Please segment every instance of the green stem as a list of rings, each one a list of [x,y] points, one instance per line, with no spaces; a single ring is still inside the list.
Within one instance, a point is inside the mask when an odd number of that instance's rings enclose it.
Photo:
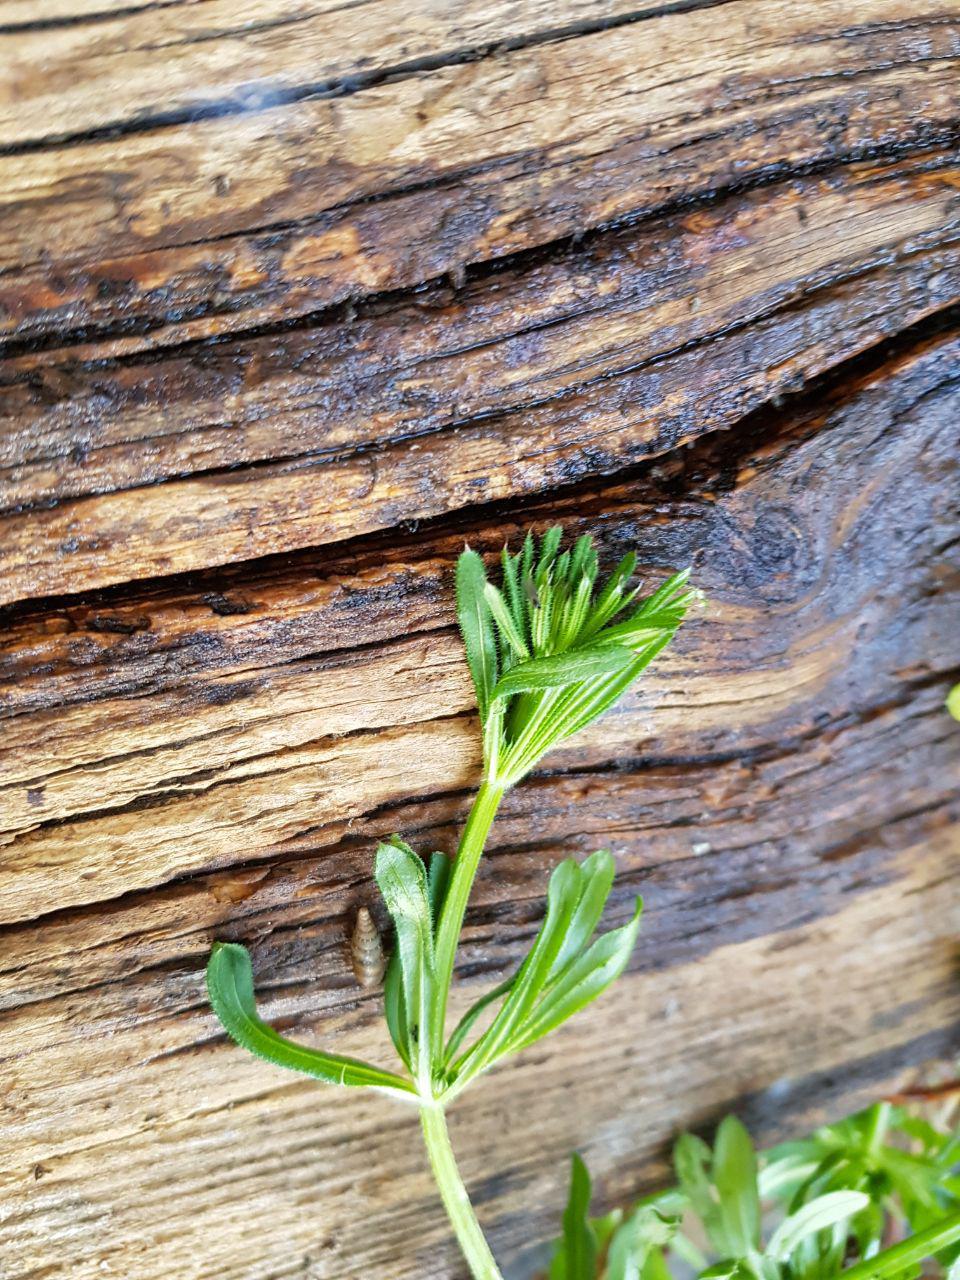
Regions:
[[[435,980],[431,1024],[434,1041],[434,1063],[442,1061],[448,992],[452,981],[455,958],[469,896],[487,837],[505,790],[504,784],[484,781],[479,789],[467,819],[458,849],[437,930],[435,956]]]
[[[867,1147],[868,1156],[872,1159],[876,1159],[881,1149],[888,1130],[891,1111],[891,1104],[887,1102],[880,1102],[873,1105],[870,1109],[870,1114]]]
[[[950,1245],[960,1238],[960,1212],[946,1218],[923,1231],[916,1233],[872,1258],[858,1263],[840,1273],[839,1280],[879,1280],[897,1275]]]
[[[424,1139],[434,1176],[446,1211],[465,1259],[475,1280],[502,1280],[501,1274],[480,1227],[457,1167],[450,1141],[443,1109],[439,1106],[424,1105],[421,1109],[421,1122]]]

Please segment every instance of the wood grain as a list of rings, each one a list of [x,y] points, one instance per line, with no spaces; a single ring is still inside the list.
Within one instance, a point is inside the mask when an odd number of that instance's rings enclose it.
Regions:
[[[345,5],[337,0],[257,0],[211,0],[202,4],[115,5],[98,3],[94,14],[84,13],[84,3],[45,4],[42,15],[24,15],[20,0],[9,0],[0,7],[0,57],[8,66],[4,97],[0,102],[0,145],[17,146],[123,125],[146,128],[173,115],[235,114],[253,111],[303,95],[346,94],[389,77],[408,76],[432,66],[481,59],[491,47],[560,38],[597,24],[605,28],[630,17],[633,7],[624,0],[573,0],[560,10],[543,0],[533,0],[519,8],[505,0],[472,0],[456,6],[439,3],[411,6],[392,0]],[[656,0],[645,8],[650,15],[676,7],[667,0]]]
[[[764,1142],[840,1114],[960,1050],[958,730],[941,706],[957,669],[960,287],[956,82],[960,5],[712,0],[357,3],[197,0],[0,0],[0,1277],[4,1280],[462,1280],[464,1273],[428,1178],[413,1114],[286,1076],[227,1044],[207,1006],[201,972],[215,937],[250,945],[267,1015],[290,1035],[389,1063],[377,993],[355,985],[347,943],[361,904],[383,919],[369,875],[375,840],[398,829],[419,848],[453,848],[478,777],[477,721],[452,612],[452,568],[465,540],[491,557],[530,526],[596,534],[604,565],[636,546],[648,583],[687,563],[709,600],[622,708],[559,751],[505,801],[479,878],[458,966],[458,1009],[517,965],[541,920],[546,877],[561,857],[609,846],[619,862],[611,925],[644,894],[644,933],[629,974],[600,1004],[457,1104],[453,1140],[507,1280],[532,1280],[558,1222],[570,1150],[585,1153],[608,1207],[663,1178],[670,1138],[736,1108]]]
[[[385,290],[403,288],[584,232],[805,170],[956,140],[960,7],[952,0],[904,17],[903,0],[867,0],[852,27],[842,0],[790,5],[783,0],[713,5],[646,6],[626,25],[396,79],[339,98],[305,98],[279,106],[0,158],[0,214],[8,230],[0,249],[0,328],[31,344],[128,349],[195,338],[304,313]],[[348,10],[362,23],[385,10],[380,3]],[[178,22],[184,9],[156,11],[156,22]],[[467,16],[503,6],[479,2],[462,10]],[[97,92],[89,109],[102,114],[105,99]],[[543,14],[540,3],[522,6],[525,15]]]
[[[126,360],[16,381],[7,390],[6,490],[0,599],[101,586],[127,577],[173,572],[331,541],[468,505],[531,493],[614,470],[717,427],[958,297],[956,170],[936,160],[866,171],[732,201],[716,213],[698,213],[667,222],[648,235],[614,234],[582,256],[573,279],[564,261],[511,274],[452,299],[437,290],[381,315],[234,343],[153,361]]]
[[[468,786],[478,761],[471,700],[458,643],[450,632],[405,638],[404,583],[419,587],[416,564],[405,560],[386,569],[400,590],[386,592],[394,633],[390,644],[344,652],[367,637],[355,627],[332,626],[337,603],[366,594],[359,583],[330,584],[316,594],[306,654],[298,658],[272,619],[289,617],[282,586],[260,605],[261,584],[239,588],[250,609],[221,618],[201,596],[199,604],[219,634],[248,635],[245,646],[223,655],[208,643],[182,663],[179,690],[168,673],[156,690],[154,656],[177,647],[175,637],[154,633],[170,616],[143,600],[94,617],[93,641],[83,639],[83,616],[60,615],[69,629],[12,641],[11,709],[58,665],[95,666],[130,653],[129,676],[142,664],[148,684],[122,682],[113,697],[99,682],[91,701],[49,693],[48,707],[13,719],[4,743],[7,771],[4,868],[0,871],[0,918],[15,919],[38,912],[54,890],[64,905],[97,899],[107,882],[114,893],[164,880],[181,868],[214,866],[287,845],[307,814],[310,828],[347,820],[362,777],[365,804],[374,809],[413,794]],[[797,446],[788,431],[780,464],[741,465],[742,483],[730,492],[696,498],[687,490],[677,508],[648,500],[639,506],[619,487],[605,493],[602,506],[613,543],[624,542],[624,530],[642,530],[653,514],[672,531],[658,558],[665,570],[693,560],[715,607],[705,634],[715,646],[705,663],[693,664],[687,655],[705,645],[695,634],[659,667],[664,693],[681,681],[688,696],[657,712],[657,733],[680,754],[697,755],[732,722],[737,742],[770,741],[797,731],[812,697],[828,715],[831,682],[846,698],[861,663],[872,683],[891,627],[902,628],[903,597],[931,575],[940,581],[939,548],[956,536],[956,515],[942,467],[956,441],[955,341],[949,338],[873,375],[823,431]],[[875,540],[887,574],[880,598],[889,602],[873,630],[863,612],[876,580],[859,581],[860,539]],[[592,731],[606,754],[626,752],[649,719],[649,703]],[[895,510],[903,499],[926,508],[925,557],[914,540],[909,561],[898,559]],[[727,557],[732,528],[756,538],[766,573],[746,576],[742,560]],[[923,624],[948,632],[958,606],[951,592],[926,601]],[[428,590],[446,558],[445,584],[459,539],[428,550]],[[930,456],[938,464],[917,472],[905,498],[898,495],[906,462]],[[883,651],[883,663],[910,668],[909,631],[903,631],[895,656]],[[279,648],[272,660],[261,642],[254,664],[245,655],[265,630]],[[767,615],[777,599],[792,602],[779,627]],[[758,654],[767,654],[763,686],[754,688]],[[876,445],[864,451],[861,440],[867,420]],[[798,495],[803,476],[814,490],[805,502]],[[747,648],[752,658],[741,671],[735,654]],[[148,846],[141,839],[145,820],[153,833]],[[914,652],[939,651],[925,639]],[[635,535],[648,556],[647,533]],[[852,508],[848,494],[864,495]]]
[[[7,1018],[19,1049],[5,1067],[4,1133],[14,1139],[0,1185],[13,1210],[0,1226],[0,1239],[11,1280],[115,1273],[143,1279],[174,1271],[196,1277],[335,1277],[379,1271],[392,1277],[460,1276],[417,1146],[415,1119],[372,1099],[344,1097],[296,1082],[224,1045],[202,1000],[199,971],[205,939],[164,922],[160,908],[145,939],[153,952],[143,972],[123,947],[124,977],[89,994],[43,1000]],[[555,1231],[568,1150],[583,1148],[609,1197],[629,1193],[678,1123],[698,1123],[738,1101],[746,1114],[772,1088],[780,1125],[811,1123],[805,1075],[821,1074],[815,1096],[831,1115],[882,1085],[911,1040],[922,1057],[950,1049],[958,1009],[953,975],[957,912],[942,890],[944,874],[956,876],[956,842],[933,839],[889,859],[877,885],[849,894],[836,914],[777,933],[718,947],[702,960],[632,976],[545,1051],[521,1057],[457,1107],[454,1135],[483,1218],[512,1276],[529,1275],[537,1242]],[[302,953],[309,930],[279,930],[257,952],[270,1014],[308,1037],[383,1056],[382,1036],[371,1027],[372,1002],[349,988],[337,1013],[323,997],[324,971],[347,972],[342,946],[307,965],[279,958]],[[712,899],[680,873],[674,890],[687,904],[674,927],[686,931],[710,920]],[[763,912],[763,899],[740,888],[740,910]],[[879,989],[898,992],[880,1015],[875,998]],[[845,1083],[831,1091],[821,1076],[833,1068]],[[864,1064],[850,1071],[851,1040]],[[644,955],[656,957],[656,944],[648,935]]]

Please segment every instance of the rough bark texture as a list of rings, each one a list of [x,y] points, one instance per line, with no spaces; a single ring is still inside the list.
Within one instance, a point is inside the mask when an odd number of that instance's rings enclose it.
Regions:
[[[636,545],[649,581],[690,562],[710,602],[631,698],[508,797],[478,882],[459,971],[461,1005],[516,964],[540,920],[546,876],[561,855],[610,846],[621,865],[611,922],[642,892],[648,909],[632,970],[602,1002],[457,1105],[453,1140],[509,1280],[529,1280],[556,1225],[569,1150],[585,1153],[610,1204],[659,1177],[669,1136],[735,1107],[765,1139],[840,1113],[958,1048],[958,732],[941,707],[960,660],[960,311],[960,4],[759,0],[618,2],[206,3],[0,0],[0,1274],[4,1280],[420,1280],[462,1280],[410,1114],[289,1078],[227,1045],[204,1001],[201,972],[213,937],[250,944],[270,1018],[315,1043],[388,1061],[377,993],[358,988],[346,949],[358,906],[376,906],[369,873],[374,840],[397,829],[420,848],[452,848],[478,774],[475,712],[452,614],[452,569],[464,540],[490,554],[531,525],[597,533],[605,563]]]

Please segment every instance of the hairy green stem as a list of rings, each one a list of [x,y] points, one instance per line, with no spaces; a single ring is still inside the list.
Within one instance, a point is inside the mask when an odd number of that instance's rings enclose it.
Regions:
[[[461,1249],[475,1280],[502,1280],[501,1274],[484,1236],[459,1173],[450,1141],[443,1109],[437,1105],[424,1105],[421,1110],[421,1122],[424,1140],[433,1172],[443,1203]]]
[[[840,1273],[841,1280],[881,1280],[898,1275],[960,1239],[960,1212],[946,1218],[923,1231],[916,1233],[872,1258],[860,1262]]]
[[[492,824],[505,790],[504,784],[484,781],[479,789],[467,819],[454,863],[437,930],[435,957],[435,980],[431,1024],[434,1041],[434,1061],[439,1062],[442,1056],[448,993],[452,981],[455,958],[467,905],[481,856]]]

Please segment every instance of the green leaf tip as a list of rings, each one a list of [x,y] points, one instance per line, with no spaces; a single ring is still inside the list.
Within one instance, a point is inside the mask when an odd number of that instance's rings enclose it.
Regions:
[[[214,942],[206,969],[206,983],[213,1010],[229,1036],[241,1047],[267,1062],[337,1085],[377,1088],[407,1094],[414,1092],[412,1085],[401,1077],[360,1060],[322,1052],[286,1039],[262,1021],[256,1011],[252,965],[249,953],[240,943]]]
[[[395,927],[396,945],[388,974],[387,1013],[388,1026],[401,1059],[416,1073],[422,1091],[429,1091],[432,1075],[431,1043],[429,1015],[435,984],[434,961],[434,912],[430,896],[442,891],[444,873],[434,875],[432,884],[426,865],[411,847],[397,837],[378,845],[375,861],[375,877]]]
[[[517,973],[468,1009],[447,1045],[447,1062],[460,1053],[450,1070],[456,1091],[497,1061],[542,1039],[603,993],[627,966],[639,931],[643,902],[637,897],[631,917],[622,927],[595,936],[595,931],[612,886],[614,870],[612,854],[600,850],[579,864],[570,858],[557,865],[549,881],[546,916],[529,953]],[[488,1027],[465,1052],[459,1051],[481,1012],[503,1000]]]
[[[583,728],[614,705],[673,638],[691,605],[703,595],[689,586],[690,568],[682,569],[644,599],[628,585],[637,563],[635,552],[625,555],[603,586],[597,587],[597,555],[590,535],[580,536],[570,550],[561,551],[562,527],[551,526],[538,542],[528,533],[520,552],[512,555],[505,546],[499,557],[502,587],[488,580],[482,557],[467,547],[457,565],[457,612],[484,730],[484,753],[487,776],[505,786],[514,785],[553,746]]]

